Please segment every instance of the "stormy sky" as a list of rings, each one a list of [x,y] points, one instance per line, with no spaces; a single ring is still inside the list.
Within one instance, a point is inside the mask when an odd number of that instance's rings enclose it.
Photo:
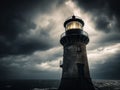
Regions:
[[[120,22],[120,8],[118,0],[1,0],[0,3],[0,80],[13,79],[60,79],[62,70],[59,67],[59,63],[63,56],[63,49],[59,42],[60,36],[65,30],[63,26],[64,21],[69,17],[73,15],[73,14],[82,18],[85,23],[84,29],[89,35],[90,41],[87,47],[87,53],[90,69],[91,77],[94,79],[120,79],[120,25],[119,20]]]

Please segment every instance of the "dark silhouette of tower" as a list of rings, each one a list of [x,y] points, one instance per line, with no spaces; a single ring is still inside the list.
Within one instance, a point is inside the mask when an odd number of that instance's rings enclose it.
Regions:
[[[58,90],[95,90],[90,77],[89,71],[88,60],[87,61],[86,45],[88,44],[89,40],[88,34],[84,31],[83,30],[84,23],[82,19],[73,15],[72,17],[68,19],[64,22],[65,31],[66,32],[61,35],[60,43],[64,46],[63,64],[59,66],[63,69],[61,82],[59,87]]]

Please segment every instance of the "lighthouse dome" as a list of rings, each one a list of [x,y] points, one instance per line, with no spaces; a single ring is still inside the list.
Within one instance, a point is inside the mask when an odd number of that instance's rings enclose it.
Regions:
[[[83,20],[79,17],[73,15],[73,16],[69,18],[64,22],[64,26],[66,30],[77,29],[82,29],[84,25],[84,24]]]

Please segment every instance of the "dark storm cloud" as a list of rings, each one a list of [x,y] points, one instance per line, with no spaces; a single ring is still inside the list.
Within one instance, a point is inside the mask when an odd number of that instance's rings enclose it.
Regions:
[[[102,35],[101,33],[101,37],[94,42],[94,46],[90,46],[89,50],[93,50],[97,49],[101,47],[103,47],[107,48],[109,46],[114,45],[120,43],[120,33],[114,32],[110,33],[106,33]],[[99,32],[98,33],[99,35]],[[91,44],[92,44],[92,43],[91,42]]]
[[[119,52],[114,55],[108,58],[107,62],[103,63],[104,64],[97,63],[95,67],[97,67],[95,69],[91,70],[91,73],[92,77],[98,79],[96,78],[103,79],[118,79],[119,81],[120,77],[120,71],[119,73],[120,67],[120,52]]]
[[[58,58],[62,56],[60,51],[58,52],[59,51],[54,51],[54,53],[50,52],[52,51],[45,52],[47,51],[43,51],[40,53],[39,51],[39,55],[18,55],[20,56],[16,55],[15,57],[15,55],[1,58],[0,61],[0,74],[1,72],[0,76],[1,74],[0,80],[15,79],[33,79],[31,78],[35,79],[50,78],[58,78],[59,75],[61,75],[60,73],[58,76],[58,72],[54,72],[54,69],[52,72],[49,68],[48,70],[43,70],[41,66],[41,68],[37,68],[36,65],[39,64],[39,65],[45,62],[50,62],[57,59]],[[52,75],[51,77],[52,73],[54,73],[53,77]],[[46,75],[50,74],[50,76],[48,76]],[[46,67],[45,65],[43,68]]]
[[[120,42],[120,34],[118,33],[115,34],[113,33],[113,34],[107,35],[103,37],[103,39],[98,40],[99,42],[103,42],[103,43],[101,43],[101,46],[103,44],[103,45],[106,44],[106,45],[116,44]],[[104,43],[104,44],[103,43]]]
[[[97,28],[105,32],[110,32],[111,30],[111,28],[107,27],[111,24],[111,21],[114,21],[114,16],[116,19],[116,26],[115,24],[116,28],[113,26],[114,28],[114,30],[112,29],[112,31],[117,31],[119,32],[119,28],[120,26],[119,22],[120,18],[119,19],[120,13],[120,8],[118,0],[75,0],[80,7],[84,9],[84,10],[93,14],[93,21],[95,21],[96,27]]]
[[[2,0],[4,1],[0,1],[0,20],[0,52],[0,56],[4,56],[13,54],[28,54],[33,52],[37,50],[44,50],[48,49],[52,46],[48,38],[50,38],[49,36],[45,39],[38,40],[33,37],[29,40],[24,39],[24,36],[28,34],[28,32],[30,32],[31,28],[33,31],[36,27],[36,25],[32,20],[32,18],[38,13],[40,13],[49,12],[52,7],[54,0],[53,1],[43,0],[9,0]],[[40,31],[42,32],[39,32],[40,37],[42,36],[46,36],[45,32],[43,32],[43,30]],[[19,37],[20,35],[23,36],[21,40]],[[39,28],[39,29],[43,29],[44,28]],[[49,26],[48,28],[45,29],[49,29]]]

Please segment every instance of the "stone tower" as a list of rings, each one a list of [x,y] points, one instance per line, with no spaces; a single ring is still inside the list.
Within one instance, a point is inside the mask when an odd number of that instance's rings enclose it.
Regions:
[[[83,31],[83,28],[84,24],[83,20],[78,17],[77,17],[73,15],[71,18],[67,19],[64,23],[65,31],[61,36],[60,42],[63,46],[64,50],[63,60],[63,64],[59,66],[63,69],[62,73],[62,77],[60,85],[58,89],[59,90],[95,90],[90,77],[89,70],[88,62],[87,58],[86,47],[87,43],[88,45],[89,39],[87,32]]]

